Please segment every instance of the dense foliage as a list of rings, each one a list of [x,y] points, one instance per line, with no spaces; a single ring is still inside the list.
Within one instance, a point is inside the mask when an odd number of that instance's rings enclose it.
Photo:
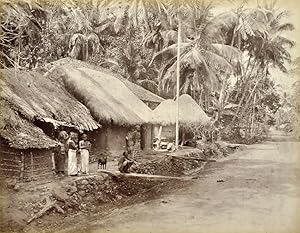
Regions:
[[[229,138],[233,132],[241,132],[250,138],[265,130],[260,126],[275,123],[274,115],[280,107],[280,98],[270,78],[270,68],[277,68],[287,73],[286,63],[291,62],[289,50],[295,43],[284,36],[284,32],[295,29],[293,25],[287,22],[288,12],[276,9],[273,4],[249,8],[243,3],[218,15],[214,13],[214,4],[201,1],[162,1],[128,0],[124,1],[104,0],[92,0],[81,3],[75,0],[61,1],[48,1],[42,0],[29,2],[25,1],[6,1],[1,6],[1,23],[0,54],[1,68],[12,67],[30,69],[67,56],[93,63],[119,73],[128,79],[166,98],[175,98],[178,32],[180,27],[181,52],[180,57],[180,93],[188,93],[197,101],[212,118],[215,126],[221,129]]]

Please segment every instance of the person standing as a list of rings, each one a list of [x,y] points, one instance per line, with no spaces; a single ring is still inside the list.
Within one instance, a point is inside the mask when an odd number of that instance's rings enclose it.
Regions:
[[[129,138],[130,134],[129,131],[125,137],[126,147],[126,149],[127,153],[131,153],[131,143]]]
[[[137,149],[136,146],[138,138],[139,138],[138,133],[139,126],[138,125],[134,128],[130,129],[127,134],[125,138],[126,144],[126,149],[127,153],[133,157],[134,159],[136,150]]]
[[[71,134],[67,144],[68,146],[68,175],[71,176],[75,176],[78,174],[77,165],[77,149],[78,147],[76,143],[76,134],[71,132]]]
[[[91,145],[90,140],[89,142],[86,134],[84,134],[82,135],[82,139],[79,143],[79,146],[81,158],[81,172],[84,174],[88,174],[89,169],[89,155],[91,147]]]
[[[54,166],[56,174],[62,174],[62,176],[65,172],[65,160],[67,152],[66,149],[66,142],[68,138],[68,135],[66,131],[61,131],[60,133],[59,131],[58,139],[59,143],[58,145],[53,152],[54,162],[55,165]]]

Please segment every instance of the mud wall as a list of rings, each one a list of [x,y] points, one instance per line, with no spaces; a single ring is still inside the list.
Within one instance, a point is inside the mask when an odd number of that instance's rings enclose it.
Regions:
[[[126,149],[126,145],[125,138],[128,131],[128,128],[116,126],[114,126],[102,125],[104,126],[100,129],[96,131],[89,133],[89,137],[91,141],[92,145],[92,147],[90,157],[90,162],[94,162],[102,155],[104,151],[108,151],[110,152],[112,156],[118,156]]]
[[[3,178],[12,178],[21,179],[22,177],[22,160],[21,151],[12,149],[3,143],[0,143],[0,177]]]
[[[125,138],[128,132],[128,128],[115,126],[112,126],[108,128],[107,133],[107,146],[108,150],[114,153],[114,152],[119,153],[126,150],[126,143]]]
[[[51,150],[41,150],[37,149],[27,150],[18,150],[11,148],[4,144],[0,144],[0,176],[4,178],[14,178],[18,180],[23,181],[39,180],[51,177],[52,175],[52,165]]]

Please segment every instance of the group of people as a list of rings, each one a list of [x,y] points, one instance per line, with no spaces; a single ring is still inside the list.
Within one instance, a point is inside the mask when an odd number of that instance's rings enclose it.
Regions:
[[[88,139],[86,134],[82,134],[80,142],[77,133],[73,132],[69,134],[65,131],[60,131],[58,136],[58,140],[59,144],[54,150],[52,156],[53,166],[53,170],[59,175],[64,175],[67,170],[67,175],[72,176],[76,176],[79,174],[88,174],[89,170],[89,159],[91,147],[91,143]],[[118,163],[118,167],[119,171],[123,173],[127,173],[132,165],[135,163],[134,156],[134,146],[138,137],[137,128],[130,131],[129,132],[125,139],[126,143],[126,151],[122,155]]]
[[[78,134],[74,132],[71,132],[70,135],[65,131],[60,131],[58,137],[59,144],[53,152],[53,169],[55,170],[56,174],[61,175],[65,174],[65,170],[67,170],[67,175],[72,176],[76,176],[81,173],[84,174],[88,174],[89,168],[89,156],[91,148],[91,144],[88,139],[86,134],[81,134],[81,139],[79,142]],[[67,161],[67,169],[65,169],[66,159]]]

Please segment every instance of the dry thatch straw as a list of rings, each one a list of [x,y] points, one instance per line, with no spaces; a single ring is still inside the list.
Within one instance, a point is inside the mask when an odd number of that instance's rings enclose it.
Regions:
[[[0,136],[8,142],[9,146],[18,149],[27,149],[34,148],[39,149],[55,147],[57,144],[57,142],[48,137],[42,130],[29,121],[21,117],[17,112],[6,106],[1,106],[0,121]]]
[[[91,130],[99,128],[100,124],[95,121],[86,107],[78,101],[58,82],[49,77],[45,77],[38,73],[33,71],[28,72],[22,71],[15,72],[12,68],[5,70],[1,70],[1,78],[0,82],[1,90],[0,99],[2,112],[0,134],[3,138],[7,139],[11,145],[19,145],[23,138],[26,142],[23,147],[18,146],[18,148],[48,148],[54,145],[54,141],[49,138],[38,128],[32,124],[37,119],[42,120],[52,119],[78,128],[84,130]]]
[[[1,96],[1,100],[5,100],[9,103],[11,108],[18,112],[27,119],[32,121],[36,118],[52,118],[56,120],[72,124],[80,129],[87,130],[91,130],[99,128],[100,125],[93,119],[88,109],[75,98],[59,83],[49,77],[44,77],[40,74],[32,71],[30,72],[18,71],[16,76],[14,70],[3,70],[2,73],[1,85],[2,89]]]
[[[136,84],[129,81],[120,75],[121,74],[113,73],[106,69],[78,60],[70,58],[62,58],[62,59],[46,64],[43,68],[44,71],[46,76],[50,75],[50,74],[56,70],[55,67],[64,66],[66,65],[75,68],[87,68],[99,71],[115,77],[122,81],[129,90],[137,96],[140,100],[155,103],[161,103],[164,99],[161,97],[155,94]]]
[[[119,125],[134,125],[139,124],[150,123],[152,111],[118,79],[108,73],[86,68],[79,68],[77,69],[67,65],[65,65],[58,68],[61,72],[66,88],[78,99],[87,106],[94,117],[101,122],[106,123],[111,123]]]
[[[184,126],[185,125],[207,125],[210,123],[210,119],[198,104],[193,100],[191,96],[184,94],[179,97],[179,123]],[[163,125],[163,126],[175,124],[176,122],[176,101],[169,99],[162,102],[157,108],[153,110],[153,123]]]

